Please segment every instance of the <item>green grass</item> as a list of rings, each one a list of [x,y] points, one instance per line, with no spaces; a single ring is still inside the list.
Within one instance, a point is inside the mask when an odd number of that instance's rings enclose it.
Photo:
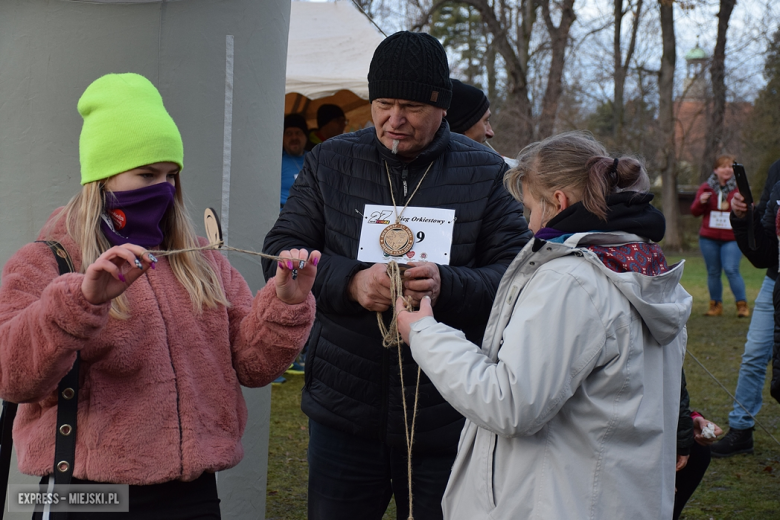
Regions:
[[[780,519],[780,478],[780,446],[758,427],[754,433],[755,455],[741,455],[725,459],[714,459],[703,481],[689,502],[681,517],[687,520]],[[280,520],[306,520],[306,497],[307,475],[306,452],[308,431],[306,418],[299,409],[303,376],[287,376],[288,382],[272,389],[272,402],[266,518]],[[734,300],[724,276],[724,315],[720,317],[703,317],[709,301],[704,262],[698,251],[684,255],[686,260],[683,285],[694,298],[693,312],[688,323],[689,335],[688,350],[712,372],[731,393],[735,388],[749,319],[737,319]],[[687,356],[685,365],[692,406],[727,431],[731,399],[691,357]],[[764,405],[758,418],[775,437],[780,437],[780,405],[770,396],[766,385],[764,395]],[[764,271],[754,268],[743,258],[741,269],[747,288],[748,301],[751,308],[764,277]],[[393,504],[383,518],[389,520],[396,518]],[[680,256],[669,256],[669,264],[680,261]]]

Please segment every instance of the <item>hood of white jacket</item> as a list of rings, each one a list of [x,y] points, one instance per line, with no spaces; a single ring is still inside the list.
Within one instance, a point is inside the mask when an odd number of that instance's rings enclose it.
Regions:
[[[582,233],[572,236],[564,244],[547,242],[545,248],[534,247],[532,240],[520,254],[516,260],[520,260],[524,253],[537,249],[533,256],[545,253],[552,256],[548,259],[543,259],[543,263],[556,257],[575,254],[597,266],[611,283],[622,293],[637,311],[654,339],[661,345],[669,343],[683,330],[691,313],[692,297],[680,284],[683,271],[684,260],[670,267],[668,271],[658,275],[650,276],[635,272],[615,272],[604,265],[596,254],[585,248],[589,245],[618,245],[645,240],[635,235],[615,232],[608,233]],[[525,261],[531,261],[529,256]]]

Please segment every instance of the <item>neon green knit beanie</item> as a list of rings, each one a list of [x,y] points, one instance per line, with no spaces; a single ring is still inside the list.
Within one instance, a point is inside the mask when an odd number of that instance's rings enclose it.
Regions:
[[[82,185],[110,177],[137,167],[158,162],[173,162],[183,168],[183,144],[178,128],[164,107],[161,95],[151,82],[142,76],[134,73],[104,75],[96,80],[85,90],[78,103],[78,110],[84,120],[79,143]]]

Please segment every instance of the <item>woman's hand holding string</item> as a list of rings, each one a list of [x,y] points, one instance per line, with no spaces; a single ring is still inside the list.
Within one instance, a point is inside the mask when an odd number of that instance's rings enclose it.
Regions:
[[[412,323],[429,316],[433,317],[433,312],[431,298],[426,295],[420,301],[420,307],[418,311],[410,311],[406,310],[406,303],[404,299],[399,297],[396,302],[397,316],[397,328],[405,343],[409,344],[409,337]]]
[[[305,301],[313,285],[317,270],[317,265],[321,257],[321,253],[315,250],[310,255],[306,249],[293,249],[288,251],[282,251],[278,256],[285,259],[278,262],[275,278],[277,297],[285,303],[292,305],[301,303]]]
[[[119,246],[114,246],[106,251],[93,263],[86,270],[82,284],[82,291],[87,301],[95,305],[103,304],[119,296],[137,279],[156,263],[156,258],[142,247],[132,244],[126,244]]]

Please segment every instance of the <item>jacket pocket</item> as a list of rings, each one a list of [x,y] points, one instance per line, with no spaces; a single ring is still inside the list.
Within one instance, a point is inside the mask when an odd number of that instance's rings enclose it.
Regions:
[[[495,485],[495,469],[498,434],[491,434],[490,455],[490,459],[489,487],[489,501],[491,508],[496,508]]]
[[[316,360],[316,352],[322,328],[319,320],[315,319],[307,344],[307,350],[305,362],[305,388],[310,389],[314,364]]]

